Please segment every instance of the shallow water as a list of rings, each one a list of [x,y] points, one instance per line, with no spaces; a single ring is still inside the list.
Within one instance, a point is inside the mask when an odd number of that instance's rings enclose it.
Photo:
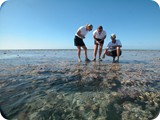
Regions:
[[[0,50],[0,106],[5,116],[10,119],[17,120],[69,120],[110,120],[147,120],[156,116],[159,110],[160,100],[160,51],[124,50],[120,59],[120,63],[112,63],[112,58],[107,57],[101,62],[92,62],[88,63],[84,62],[84,56],[82,51],[82,63],[77,63],[77,54],[76,50]],[[89,58],[92,58],[93,51],[89,49],[88,54]]]

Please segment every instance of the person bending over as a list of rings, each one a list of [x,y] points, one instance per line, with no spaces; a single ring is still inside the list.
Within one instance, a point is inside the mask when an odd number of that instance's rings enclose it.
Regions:
[[[74,41],[74,45],[77,47],[78,61],[81,62],[81,57],[80,59],[81,51],[81,46],[84,50],[85,60],[87,62],[91,61],[88,59],[87,52],[87,48],[83,40],[84,38],[85,40],[85,37],[89,30],[90,32],[93,28],[94,27],[90,24],[85,25],[87,26],[81,26],[77,31],[75,35]]]
[[[97,60],[102,61],[101,56],[103,46],[105,38],[106,38],[106,31],[104,31],[102,26],[99,26],[93,33],[94,42],[94,46],[93,59],[92,61],[96,61],[96,57],[98,48],[99,46],[99,59]]]

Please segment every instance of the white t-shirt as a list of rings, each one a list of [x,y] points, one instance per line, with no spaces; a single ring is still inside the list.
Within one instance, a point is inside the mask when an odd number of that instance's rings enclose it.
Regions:
[[[75,35],[80,38],[83,39],[83,38],[78,35],[77,32],[80,31],[81,31],[81,35],[86,36],[86,34],[89,32],[87,31],[85,26],[81,26],[77,31]]]
[[[101,39],[105,36],[106,36],[106,32],[104,30],[99,34],[97,30],[96,29],[93,33],[93,37],[94,36],[96,37],[94,38]]]
[[[112,41],[108,43],[107,48],[108,49],[111,51],[113,51],[117,49],[115,48],[110,48],[118,45],[122,46],[121,41],[120,40],[116,40],[115,44],[114,42],[113,44]]]

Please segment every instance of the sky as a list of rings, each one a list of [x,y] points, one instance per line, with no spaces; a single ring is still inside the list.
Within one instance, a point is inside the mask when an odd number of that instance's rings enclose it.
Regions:
[[[0,9],[0,49],[76,49],[76,46],[74,46],[74,37],[77,30],[80,26],[84,26],[89,23],[93,25],[93,30],[88,33],[84,41],[88,49],[93,49],[94,45],[93,32],[99,25],[102,25],[107,34],[103,48],[106,48],[107,44],[111,41],[109,36],[113,33],[117,34],[117,39],[121,40],[123,49],[143,49],[160,50],[160,8],[157,3],[151,0],[9,0],[3,4]]]

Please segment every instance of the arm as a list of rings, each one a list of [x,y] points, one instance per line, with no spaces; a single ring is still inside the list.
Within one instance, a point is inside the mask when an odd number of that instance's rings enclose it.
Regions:
[[[121,45],[117,45],[116,47],[123,47]]]
[[[119,39],[118,41],[117,39],[116,44],[116,45],[112,47],[112,48],[116,49],[118,46],[119,48],[123,46],[122,45]]]
[[[117,47],[122,47],[122,45],[120,41],[119,39]]]
[[[98,42],[95,36],[94,34],[93,37],[96,42],[96,43],[100,44],[99,40]]]
[[[118,47],[123,47],[121,45],[118,45],[110,47],[112,49],[116,49]]]
[[[84,39],[86,37],[82,35],[80,30],[78,30],[77,35]]]
[[[101,41],[99,42],[103,42],[106,38],[107,34],[106,35],[106,31],[103,30],[101,34],[103,35],[103,37]]]
[[[104,40],[106,37],[106,35],[105,35],[100,42],[104,41]]]

